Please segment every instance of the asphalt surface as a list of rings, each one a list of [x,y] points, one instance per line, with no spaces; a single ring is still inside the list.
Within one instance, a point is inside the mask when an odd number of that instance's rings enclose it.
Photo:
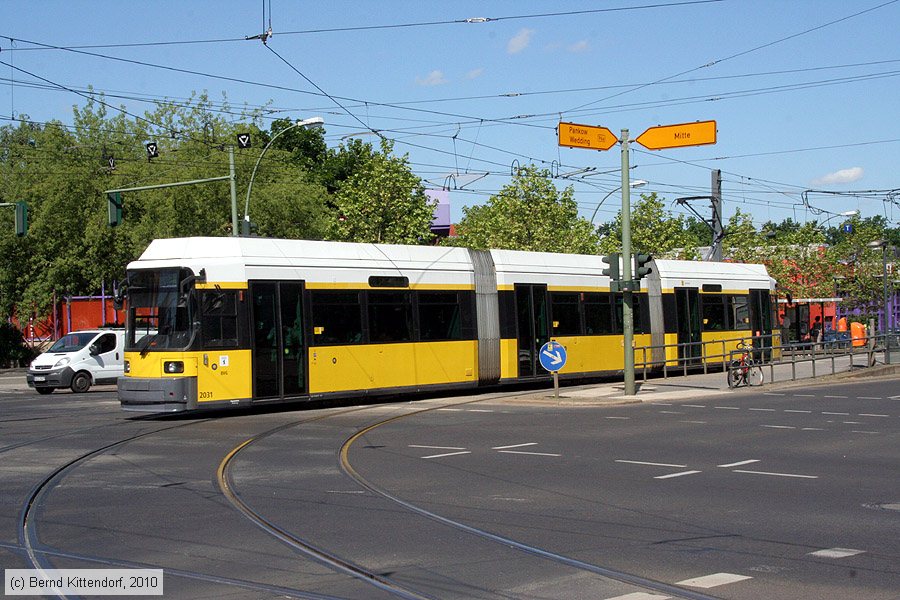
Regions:
[[[165,596],[173,598],[611,598],[627,600],[670,598],[834,598],[897,599],[900,595],[900,486],[896,473],[900,427],[900,387],[892,367],[858,373],[730,391],[722,373],[653,380],[641,385],[636,397],[623,397],[620,383],[563,387],[558,398],[549,389],[323,409],[252,411],[178,418],[137,418],[120,410],[112,387],[100,386],[83,395],[59,392],[43,397],[28,389],[20,372],[0,372],[0,567],[32,568],[32,560],[54,568],[144,567],[165,569]]]

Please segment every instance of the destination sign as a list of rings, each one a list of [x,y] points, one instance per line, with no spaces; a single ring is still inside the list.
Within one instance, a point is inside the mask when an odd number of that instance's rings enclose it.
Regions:
[[[560,122],[558,128],[559,145],[562,146],[600,150],[607,150],[613,147],[619,140],[609,129],[602,127],[570,123]]]
[[[668,148],[714,144],[716,143],[716,120],[670,125],[663,125],[649,128],[634,140],[649,150],[658,150]]]

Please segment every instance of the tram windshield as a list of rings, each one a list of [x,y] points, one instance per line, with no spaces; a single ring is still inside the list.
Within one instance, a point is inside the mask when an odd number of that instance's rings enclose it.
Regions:
[[[195,278],[190,270],[185,269],[136,270],[129,274],[128,305],[126,328],[126,350],[145,352],[163,350],[185,349],[190,345],[197,328],[193,317],[196,313],[196,299],[193,283]]]

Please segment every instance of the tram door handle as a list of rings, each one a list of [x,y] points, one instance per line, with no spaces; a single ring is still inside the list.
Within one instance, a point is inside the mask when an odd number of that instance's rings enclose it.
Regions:
[[[208,354],[204,353],[203,356],[203,362],[204,366],[208,366],[209,365]]]

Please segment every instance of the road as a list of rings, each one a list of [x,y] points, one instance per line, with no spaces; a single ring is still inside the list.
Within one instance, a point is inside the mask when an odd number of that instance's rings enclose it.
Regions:
[[[560,402],[541,394],[466,396],[369,406],[257,411],[174,419],[137,419],[120,411],[110,388],[40,396],[0,377],[0,567],[30,568],[29,553],[49,568],[156,567],[166,569],[166,597],[439,598],[575,598],[645,600],[665,598],[790,599],[835,598],[884,600],[900,598],[900,486],[896,467],[900,453],[900,388],[895,377],[723,392],[696,379],[671,382],[667,393],[645,393],[643,403],[575,403],[585,390],[565,387]]]

